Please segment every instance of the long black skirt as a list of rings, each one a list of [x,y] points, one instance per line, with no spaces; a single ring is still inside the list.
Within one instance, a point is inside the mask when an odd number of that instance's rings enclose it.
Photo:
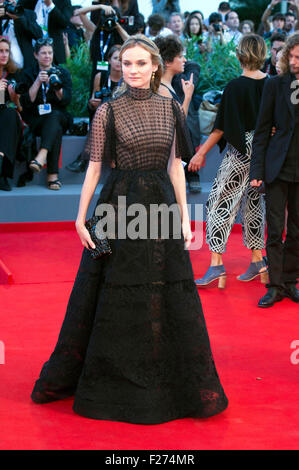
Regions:
[[[112,255],[98,260],[92,260],[89,250],[84,248],[80,265],[69,300],[65,317],[55,349],[48,361],[44,365],[31,396],[35,403],[44,403],[74,396],[73,408],[76,413],[90,418],[144,424],[157,424],[184,417],[209,417],[221,412],[227,407],[228,403],[215,367],[200,299],[194,281],[191,262],[182,237],[176,238],[173,233],[171,238],[118,239],[111,240]],[[167,172],[163,170],[151,171],[133,171],[113,170],[106,183],[97,204],[109,203],[117,210],[120,196],[126,197],[127,205],[138,203],[143,205],[148,209],[150,204],[165,204],[169,206],[175,203],[175,194]]]

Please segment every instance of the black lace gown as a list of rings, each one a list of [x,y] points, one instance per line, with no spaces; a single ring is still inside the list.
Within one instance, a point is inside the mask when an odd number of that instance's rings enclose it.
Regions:
[[[31,396],[34,402],[43,403],[74,396],[73,408],[76,413],[90,418],[144,424],[155,424],[186,417],[209,417],[221,412],[227,407],[228,402],[216,371],[200,300],[195,284],[188,251],[184,249],[184,240],[172,233],[169,239],[163,237],[136,239],[117,237],[111,241],[112,255],[103,259],[93,260],[85,248],[69,300],[65,317],[55,349],[42,369]],[[148,212],[150,204],[165,204],[169,206],[176,203],[174,189],[166,170],[174,140],[176,141],[176,156],[184,157],[191,150],[182,109],[173,99],[165,98],[144,89],[129,88],[125,94],[101,106],[96,112],[90,137],[90,160],[95,161],[115,160],[116,164],[102,190],[97,204],[111,203],[117,212],[120,196],[126,197],[127,206],[135,203],[142,204]]]

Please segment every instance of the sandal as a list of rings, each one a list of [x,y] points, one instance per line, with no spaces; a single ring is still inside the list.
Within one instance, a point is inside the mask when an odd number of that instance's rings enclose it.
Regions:
[[[224,289],[226,284],[226,272],[223,264],[218,266],[210,266],[208,270],[204,276],[202,278],[195,280],[195,284],[198,286],[204,286],[208,285],[213,282],[213,281],[218,280],[218,288],[220,289]]]
[[[42,170],[43,166],[44,165],[41,165],[38,161],[34,159],[35,160],[30,161],[29,166],[30,169],[35,172],[38,173]]]
[[[266,284],[269,282],[267,266],[264,259],[262,261],[252,262],[250,264],[246,272],[236,278],[241,281],[246,282],[253,280],[255,277],[260,276],[261,283]]]
[[[56,180],[50,181],[47,182],[47,185],[48,189],[53,190],[59,190],[61,187],[62,186],[60,181],[57,178]]]

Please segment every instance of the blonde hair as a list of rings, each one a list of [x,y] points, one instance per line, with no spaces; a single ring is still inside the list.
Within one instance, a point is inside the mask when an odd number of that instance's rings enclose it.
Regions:
[[[154,75],[154,77],[151,81],[150,86],[152,90],[156,93],[159,89],[162,76],[163,72],[163,68],[162,61],[158,48],[154,42],[142,34],[135,34],[137,35],[130,36],[124,43],[121,48],[119,56],[119,59],[121,62],[123,53],[128,49],[134,47],[139,46],[143,48],[151,54],[152,64],[158,66],[158,68]],[[127,88],[127,84],[123,81],[122,85],[118,88],[115,94],[117,96],[125,92]]]
[[[299,33],[295,33],[291,35],[287,38],[287,39],[284,46],[283,46],[281,55],[279,59],[279,64],[278,62],[280,73],[283,74],[287,74],[290,70],[289,60],[289,56],[290,52],[294,47],[299,46]]]
[[[265,40],[260,36],[256,34],[245,34],[241,39],[237,48],[236,53],[242,67],[246,68],[250,70],[260,70],[264,64],[267,56],[267,46]]]

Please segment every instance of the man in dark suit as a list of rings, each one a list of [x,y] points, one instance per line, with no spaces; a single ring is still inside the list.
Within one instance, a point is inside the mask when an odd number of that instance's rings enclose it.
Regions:
[[[269,79],[265,85],[260,111],[254,138],[250,174],[251,186],[258,187],[264,180],[266,196],[267,238],[266,249],[268,258],[270,283],[266,295],[259,300],[259,307],[269,307],[284,297],[288,297],[295,302],[299,302],[299,291],[296,286],[299,275],[299,115],[299,32],[288,38],[280,60],[281,75]],[[287,226],[285,242],[283,244],[283,237],[286,210],[287,208]],[[276,133],[271,132],[274,126]]]
[[[26,68],[32,65],[35,61],[33,51],[32,40],[36,40],[42,37],[42,31],[36,20],[36,15],[33,11],[25,9],[21,14],[11,14],[5,11],[2,0],[0,0],[0,35],[4,35],[9,38],[11,45],[12,57],[20,69],[21,68]],[[15,8],[16,0],[11,0],[10,5]]]
[[[25,8],[35,11],[37,17],[37,21],[45,33],[43,34],[53,38],[54,44],[54,62],[57,64],[61,64],[66,62],[65,48],[63,38],[63,33],[67,26],[72,15],[72,6],[70,0],[19,0],[18,5],[21,5]]]

